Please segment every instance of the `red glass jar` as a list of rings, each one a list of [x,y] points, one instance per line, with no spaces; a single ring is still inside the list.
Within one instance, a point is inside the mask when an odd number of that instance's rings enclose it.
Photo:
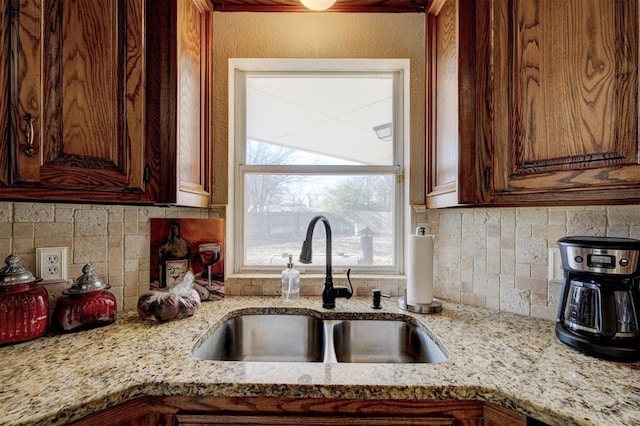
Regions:
[[[92,265],[88,264],[83,267],[83,275],[76,279],[71,287],[62,292],[64,296],[58,299],[53,316],[55,328],[59,331],[67,332],[83,330],[107,325],[115,322],[117,314],[117,308],[115,296],[107,290],[111,287],[94,274]]]
[[[48,294],[46,289],[37,285],[38,280],[27,270],[18,264],[19,258],[11,253],[5,260],[6,266],[0,270],[0,345],[29,341],[43,336],[46,332],[48,321]]]

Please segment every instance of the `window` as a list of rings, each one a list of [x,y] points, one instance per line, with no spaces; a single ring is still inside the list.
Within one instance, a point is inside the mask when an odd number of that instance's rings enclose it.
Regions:
[[[308,224],[314,216],[322,214],[330,220],[332,231],[332,263],[337,273],[350,267],[359,272],[399,273],[402,258],[404,210],[403,158],[404,132],[404,91],[408,60],[288,60],[232,59],[230,66],[230,101],[231,151],[234,164],[232,210],[234,241],[233,256],[234,272],[280,271],[287,262],[288,254],[293,254],[297,269],[322,272],[325,264],[325,230],[320,223],[314,233],[312,265],[302,265],[297,261]]]

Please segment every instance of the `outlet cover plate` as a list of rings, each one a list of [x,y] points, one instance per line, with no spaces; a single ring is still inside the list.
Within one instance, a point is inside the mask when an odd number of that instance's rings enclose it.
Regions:
[[[44,247],[42,248],[36,248],[36,275],[46,281],[58,281],[67,280],[67,247]]]
[[[563,279],[564,273],[562,265],[562,261],[560,253],[559,248],[549,248],[548,261],[548,280],[559,281]]]

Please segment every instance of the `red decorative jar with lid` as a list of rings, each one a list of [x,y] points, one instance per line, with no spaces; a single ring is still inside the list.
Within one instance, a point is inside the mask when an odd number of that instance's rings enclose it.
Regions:
[[[22,342],[32,340],[45,335],[48,323],[48,309],[49,303],[47,290],[35,283],[41,280],[35,278],[32,273],[19,265],[19,257],[11,253],[5,260],[6,266],[0,269],[0,345]]]
[[[93,268],[91,264],[86,264],[82,270],[83,274],[75,280],[72,286],[62,292],[63,296],[58,299],[54,312],[54,326],[58,331],[67,332],[83,330],[103,326],[116,322],[117,308],[115,296],[107,290],[111,287],[92,272]]]

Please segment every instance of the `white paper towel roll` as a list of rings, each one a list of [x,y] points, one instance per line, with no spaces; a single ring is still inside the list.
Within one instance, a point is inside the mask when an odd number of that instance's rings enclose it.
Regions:
[[[433,300],[433,265],[434,235],[427,235],[413,234],[409,236],[407,260],[407,269],[406,273],[407,279],[407,286],[406,301],[408,305],[425,304],[430,304]]]

